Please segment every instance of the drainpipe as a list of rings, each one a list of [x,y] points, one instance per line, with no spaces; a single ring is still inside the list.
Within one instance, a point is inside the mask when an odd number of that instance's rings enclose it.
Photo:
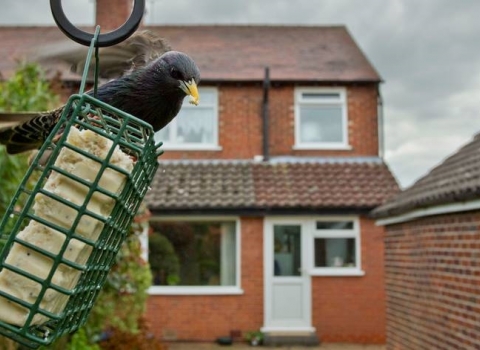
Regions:
[[[384,115],[383,100],[380,89],[380,85],[377,85],[377,113],[378,135],[378,141],[379,153],[379,157],[383,159],[384,157]]]
[[[268,161],[270,157],[269,152],[269,116],[268,112],[269,106],[269,96],[270,84],[269,67],[265,67],[265,74],[263,84],[263,96],[262,113],[263,131],[262,129],[263,135],[263,161]]]

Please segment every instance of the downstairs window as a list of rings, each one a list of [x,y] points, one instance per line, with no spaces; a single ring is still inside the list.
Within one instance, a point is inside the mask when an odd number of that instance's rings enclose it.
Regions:
[[[154,221],[150,223],[152,231],[149,237],[149,261],[153,278],[153,285],[149,291],[153,294],[206,294],[239,293],[238,248],[238,225],[236,220],[221,221],[213,220],[199,220],[197,221]]]

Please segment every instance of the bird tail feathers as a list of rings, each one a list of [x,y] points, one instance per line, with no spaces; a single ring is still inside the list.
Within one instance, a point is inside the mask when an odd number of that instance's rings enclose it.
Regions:
[[[4,127],[0,127],[0,144],[6,146],[7,153],[12,154],[16,154],[32,150],[38,148],[44,141],[51,129],[51,122],[45,114],[15,113],[2,113],[0,116],[0,122],[4,123],[13,124]]]

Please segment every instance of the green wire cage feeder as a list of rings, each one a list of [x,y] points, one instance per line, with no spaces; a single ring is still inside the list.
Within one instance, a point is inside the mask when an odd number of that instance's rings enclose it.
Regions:
[[[94,51],[98,54],[97,40],[100,31],[98,26],[91,42],[79,95],[71,96],[58,123],[34,159],[9,206],[0,224],[0,241],[3,245],[0,255],[0,333],[26,346],[33,348],[49,344],[64,334],[72,332],[83,325],[105,281],[117,254],[129,231],[130,225],[146,193],[158,167],[157,157],[162,153],[154,140],[154,131],[150,125],[83,92],[90,60]]]

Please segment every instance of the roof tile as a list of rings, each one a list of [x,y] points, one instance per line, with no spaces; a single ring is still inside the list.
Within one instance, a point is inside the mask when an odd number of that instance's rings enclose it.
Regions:
[[[279,163],[244,161],[170,161],[160,161],[159,170],[146,197],[147,202],[152,210],[156,211],[178,209],[228,209],[243,208],[258,209],[267,208],[271,209],[280,208],[374,208],[398,191],[398,185],[386,165],[382,162],[362,163],[336,162],[332,163],[318,162],[291,162]]]
[[[480,134],[475,136],[473,140],[464,146],[455,153],[449,157],[410,187],[400,193],[392,199],[372,212],[373,216],[379,218],[403,214],[410,211],[437,205],[447,204],[474,199],[478,199],[480,194]]]
[[[220,26],[204,25],[184,26],[147,26],[146,28],[167,39],[175,50],[187,52],[192,56],[199,66],[204,81],[254,81],[263,80],[265,67],[270,66],[270,79],[280,81],[339,81],[343,82],[364,81],[379,82],[381,78],[352,38],[344,26],[252,26],[226,25]],[[2,41],[0,48],[0,71],[4,73],[14,70],[15,59],[28,57],[48,44],[68,39],[60,31],[57,27],[0,27],[0,34]]]

